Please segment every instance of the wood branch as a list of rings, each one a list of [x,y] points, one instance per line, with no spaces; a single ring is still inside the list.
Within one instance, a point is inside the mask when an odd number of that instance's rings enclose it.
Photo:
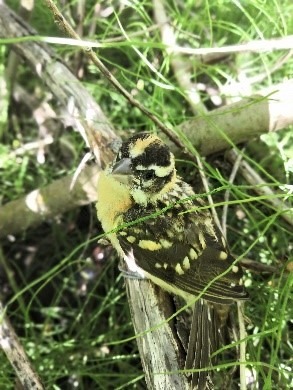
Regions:
[[[251,40],[248,42],[237,45],[232,45],[220,47],[208,48],[198,48],[182,47],[175,45],[168,45],[167,49],[171,52],[183,54],[200,57],[200,59],[209,60],[209,55],[224,54],[244,53],[251,52],[270,52],[278,50],[291,50],[293,47],[293,35],[289,35],[287,36],[271,39]]]
[[[69,210],[95,201],[97,197],[96,190],[100,168],[97,165],[85,168],[79,176],[71,192],[70,189],[73,175],[69,175],[53,182],[49,185],[41,189],[36,189],[22,198],[13,201],[6,204],[0,208],[0,238],[19,233],[29,228],[34,227],[45,221],[47,221],[61,214],[66,210]]]
[[[134,327],[136,332],[139,350],[145,374],[145,378],[147,385],[147,389],[152,390],[179,389],[186,390],[190,387],[187,376],[177,371],[184,367],[185,357],[185,353],[179,340],[177,332],[174,325],[174,320],[167,323],[166,320],[174,314],[170,302],[170,296],[164,291],[147,280],[144,281],[132,280],[131,290],[127,284],[128,295],[131,301],[131,313]],[[142,331],[147,329],[147,332]]]
[[[245,98],[240,101],[215,110],[205,115],[200,115],[185,122],[180,125],[180,130],[187,135],[191,143],[201,155],[205,156],[213,153],[217,153],[233,146],[233,145],[242,143],[258,137],[263,134],[282,129],[287,127],[293,123],[292,97],[293,93],[293,78],[283,83],[259,92],[257,95]]]
[[[33,368],[26,354],[24,349],[21,344],[13,328],[6,315],[1,302],[0,303],[0,346],[6,355],[9,361],[13,367],[16,374],[21,384],[23,389],[38,390],[43,390],[44,388],[39,377]]]

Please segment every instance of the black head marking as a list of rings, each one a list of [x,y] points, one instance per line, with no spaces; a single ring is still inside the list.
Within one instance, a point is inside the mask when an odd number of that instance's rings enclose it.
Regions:
[[[150,133],[138,133],[129,138],[127,141],[124,141],[121,147],[118,155],[120,159],[123,158],[128,158],[130,157],[130,153],[129,153],[131,146],[133,146],[137,141],[138,140],[142,140],[146,139],[150,137]]]
[[[134,170],[138,166],[147,167],[156,165],[162,167],[168,167],[171,162],[171,154],[169,148],[157,137],[149,133],[138,133],[130,138],[122,144],[122,146],[118,155],[118,159],[127,158],[131,158]]]
[[[130,182],[131,190],[140,190],[147,194],[159,194],[162,190],[166,190],[166,186],[175,181],[176,173],[174,163],[174,157],[167,146],[155,135],[148,133],[140,133],[133,136],[123,143],[116,160],[116,163],[124,159],[130,160],[130,165],[132,176],[132,181]]]

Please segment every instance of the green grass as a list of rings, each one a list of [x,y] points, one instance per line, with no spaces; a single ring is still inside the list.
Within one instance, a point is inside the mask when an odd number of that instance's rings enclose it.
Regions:
[[[95,208],[91,205],[61,215],[2,244],[3,256],[0,266],[0,297],[8,306],[8,314],[22,342],[48,389],[101,389],[146,388],[135,340],[114,345],[113,342],[129,338],[134,335],[127,303],[123,280],[119,273],[115,254],[107,250],[103,261],[98,260],[98,254],[104,250],[98,246],[96,237],[102,234],[100,226],[96,219]],[[205,159],[205,166],[212,190],[222,188],[213,194],[215,203],[223,202],[224,190],[230,188],[230,201],[228,217],[228,239],[232,252],[281,269],[279,274],[262,274],[246,271],[245,282],[251,298],[245,309],[250,322],[247,326],[248,332],[247,359],[257,381],[248,389],[287,389],[292,381],[290,331],[290,318],[292,319],[291,277],[285,271],[292,252],[292,235],[290,227],[263,197],[259,197],[239,174],[232,186],[228,181],[231,168],[222,155]],[[125,6],[113,3],[115,12],[96,17],[96,35],[88,36],[89,27],[93,21],[94,1],[87,1],[83,26],[85,39],[95,39],[106,46],[96,52],[125,88],[169,126],[174,126],[193,116],[184,92],[178,85],[170,64],[171,58],[163,51],[159,29],[155,29],[151,1],[132,2]],[[178,1],[166,2],[166,11],[174,28],[179,45],[195,48],[237,44],[256,39],[282,37],[293,33],[292,19],[293,5],[291,1],[224,1]],[[64,129],[57,117],[54,121],[54,142],[47,150],[45,164],[38,163],[35,150],[16,156],[12,153],[23,144],[37,140],[38,129],[29,109],[22,102],[6,110],[8,103],[6,94],[0,119],[0,172],[1,204],[6,203],[75,170],[84,153],[84,145],[79,135],[70,128]],[[264,87],[281,82],[292,76],[293,62],[290,57],[277,71],[269,72],[282,58],[284,52],[273,51],[268,53],[246,53],[231,56],[224,61],[206,65],[191,56],[183,56],[194,81],[216,91],[241,74],[251,80],[262,73],[263,81],[250,85],[252,93]],[[292,128],[263,136],[258,141],[247,143],[244,157],[276,193],[285,196],[292,177]],[[118,92],[113,90],[95,67],[83,56],[84,76],[82,80],[113,124],[119,134],[125,138],[131,133],[143,130],[157,131],[154,124],[136,108],[132,108]],[[49,93],[26,65],[20,63],[17,81],[39,101],[48,101],[58,113],[58,102],[50,100]],[[63,36],[46,9],[37,5],[31,22],[42,36]],[[181,175],[199,191],[201,185],[196,164],[192,161],[178,160],[177,166]],[[13,372],[4,355],[0,353],[0,388],[11,389],[15,380]],[[77,68],[77,47],[57,45],[56,49],[72,70]],[[203,91],[200,96],[209,109],[217,108],[209,95]],[[68,3],[66,9],[75,24],[76,2]],[[0,50],[0,64],[5,64],[8,47],[2,46]],[[135,42],[135,48],[156,68],[155,73],[131,46]],[[220,96],[226,102],[240,94],[230,89],[230,96]],[[4,66],[0,65],[0,83],[4,78]],[[101,11],[107,11],[108,4],[101,3]],[[121,25],[127,34],[129,41],[125,38]],[[237,383],[232,383],[231,389],[237,388]],[[221,215],[221,205],[216,209]]]

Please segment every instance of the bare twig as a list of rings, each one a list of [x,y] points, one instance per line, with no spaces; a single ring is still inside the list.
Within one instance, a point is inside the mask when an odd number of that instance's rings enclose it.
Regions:
[[[77,34],[81,37],[83,37],[84,33],[85,17],[85,11],[86,1],[84,0],[79,0],[75,6],[75,13],[77,21],[77,24],[75,28]],[[82,60],[84,55],[82,52],[78,51],[75,54],[75,74],[80,78],[82,78],[84,73],[83,65],[83,61]]]
[[[0,346],[5,353],[15,372],[24,389],[36,390],[40,390],[44,389],[44,388],[39,377],[33,368],[13,328],[6,315],[3,307],[0,301]]]
[[[249,42],[238,45],[234,45],[226,46],[215,48],[194,48],[175,46],[171,46],[167,49],[172,52],[195,56],[206,56],[212,54],[226,54],[252,52],[269,52],[277,50],[289,50],[293,49],[293,35],[289,35],[287,36],[273,39],[253,40]]]
[[[162,49],[167,50],[169,54],[178,54],[198,57],[198,60],[205,63],[217,60],[231,54],[251,52],[269,52],[279,50],[289,50],[293,49],[293,35],[267,40],[265,39],[252,41],[238,45],[234,45],[211,48],[199,48],[183,47],[172,43],[164,45],[158,45],[158,49]],[[68,40],[67,44],[73,46],[95,48],[100,48],[111,47],[112,42],[123,42],[126,37],[120,36],[122,37],[115,37],[104,40],[100,42],[76,38]],[[47,37],[47,43],[62,43],[62,38]],[[151,31],[158,28],[164,28],[164,26],[159,25],[155,25],[146,30]],[[131,38],[142,35],[141,32],[131,33]],[[132,42],[137,46],[142,45],[142,41]]]
[[[89,28],[88,36],[93,36],[95,34],[96,30],[97,22],[99,15],[101,7],[101,4],[98,2],[97,2],[94,7],[94,12]]]
[[[207,109],[202,102],[199,94],[195,86],[191,82],[191,74],[187,69],[187,65],[185,60],[178,56],[172,56],[172,47],[176,46],[176,37],[173,28],[165,11],[164,3],[160,0],[158,1],[154,0],[153,3],[154,17],[156,22],[160,28],[161,34],[162,43],[168,48],[167,53],[171,58],[171,65],[173,69],[176,78],[180,87],[184,93],[188,102],[193,111],[194,115],[207,113]]]
[[[28,152],[28,151],[35,150],[42,148],[53,143],[53,139],[51,135],[49,135],[44,138],[36,141],[30,142],[24,144],[20,147],[12,151],[9,155],[12,158],[19,155],[22,155]]]
[[[0,239],[10,234],[16,234],[26,229],[37,225],[44,221],[64,212],[65,209],[69,210],[83,204],[87,204],[96,200],[96,187],[100,169],[96,166],[91,166],[83,170],[80,174],[71,192],[70,190],[73,174],[55,181],[46,187],[39,189],[33,191],[22,198],[9,202],[0,208]]]
[[[91,48],[92,47],[88,47],[83,49],[86,54],[97,67],[106,78],[133,106],[138,108],[142,112],[155,124],[160,128],[163,132],[176,146],[180,148],[188,154],[188,152],[185,147],[182,143],[180,139],[166,126],[150,111],[142,104],[133,97],[119,82],[107,68],[97,56]],[[63,16],[56,5],[50,0],[45,0],[45,2],[60,25],[69,36],[75,39],[80,40],[80,38]]]

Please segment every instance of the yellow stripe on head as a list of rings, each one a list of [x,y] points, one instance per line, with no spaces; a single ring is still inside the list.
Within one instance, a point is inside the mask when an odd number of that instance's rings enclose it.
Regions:
[[[129,148],[129,153],[131,158],[135,158],[135,157],[139,156],[144,153],[146,148],[153,143],[159,141],[161,142],[159,138],[151,134],[148,134],[150,135],[146,138],[136,139],[135,142],[133,146]]]

